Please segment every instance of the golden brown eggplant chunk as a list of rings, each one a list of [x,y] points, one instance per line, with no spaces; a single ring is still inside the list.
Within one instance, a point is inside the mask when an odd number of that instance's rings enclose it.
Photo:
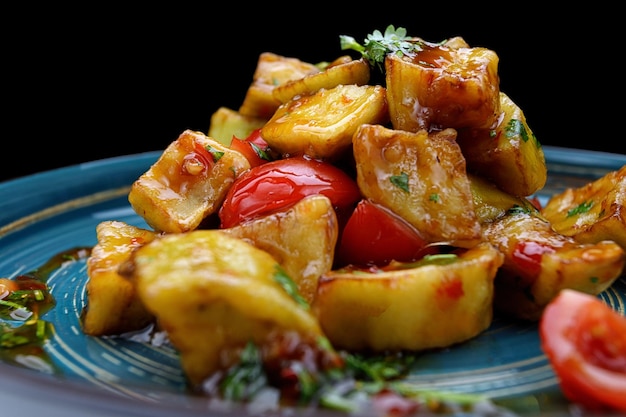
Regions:
[[[204,218],[218,210],[228,190],[236,178],[250,167],[247,157],[238,152],[230,149],[200,132],[186,130],[173,142],[165,150],[157,161],[133,183],[128,198],[131,205],[135,212],[145,219],[146,223],[157,231],[169,233],[180,233],[196,229]]]
[[[471,339],[483,331],[492,323],[493,280],[503,259],[503,255],[489,244],[482,243],[457,255],[446,255],[440,257],[426,258],[413,264],[398,264],[397,268],[378,272],[350,271],[335,270],[323,275],[320,279],[317,295],[312,307],[326,335],[335,347],[353,350],[393,351],[408,350],[420,350],[446,347]]]
[[[208,132],[208,136],[223,144],[224,146],[229,147],[232,141],[233,135],[239,139],[245,139],[256,129],[260,128],[266,123],[267,119],[257,117],[245,116],[234,110],[224,107],[219,107],[212,115],[210,121],[210,126]]]
[[[313,301],[317,289],[319,277],[324,273],[329,272],[333,265],[335,248],[338,237],[338,226],[336,213],[329,198],[322,195],[313,195],[304,198],[289,209],[246,222],[234,227],[220,230],[229,235],[243,239],[273,256],[282,266],[298,287],[299,291],[309,304]]]
[[[274,97],[273,92],[274,88],[287,82],[300,79],[307,75],[319,73],[321,70],[315,65],[296,58],[282,56],[271,52],[264,52],[259,55],[256,68],[253,76],[253,80],[247,91],[242,104],[238,110],[241,115],[266,119],[270,118],[282,102]]]
[[[471,247],[481,241],[481,228],[475,210],[464,158],[456,141],[456,131],[451,129],[429,134],[424,130],[413,133],[399,130],[390,129],[380,125],[362,125],[355,134],[353,140],[353,148],[357,171],[357,182],[364,196],[396,213],[418,229],[425,239],[430,242],[447,242],[455,246]]]
[[[467,174],[470,181],[470,186],[474,201],[474,206],[481,226],[494,221],[507,215],[511,211],[525,211],[539,216],[539,209],[525,197],[515,196],[504,191],[488,180],[482,177],[469,173]]]
[[[134,283],[118,273],[118,267],[127,260],[134,249],[152,241],[158,236],[155,232],[134,226],[118,221],[103,221],[97,225],[96,230],[97,243],[93,248],[87,262],[87,274],[89,278],[86,285],[87,303],[81,317],[83,333],[92,336],[114,335],[141,329],[154,321],[154,316],[146,310],[136,293]]]
[[[293,80],[277,86],[273,90],[273,96],[284,104],[296,96],[313,94],[322,89],[330,89],[340,85],[348,84],[361,85],[367,84],[370,78],[370,67],[368,62],[362,58],[357,60],[352,60],[335,65],[330,65],[321,72],[307,75],[300,79]]]
[[[499,59],[496,53],[490,49],[479,47],[470,48],[462,39],[456,38],[444,43],[435,44],[415,38],[422,46],[422,50],[414,54],[387,54],[385,61],[387,95],[391,122],[395,129],[415,132],[422,129],[429,130],[448,128],[489,128],[493,126],[500,111],[498,63]]]
[[[280,106],[273,116],[262,128],[262,135],[271,148],[285,156],[296,156],[305,155],[316,159],[335,160],[343,156],[352,144],[352,136],[359,126],[366,123],[377,124],[389,120],[384,87],[378,86],[340,85],[331,89],[323,89],[312,95],[300,96]]]
[[[191,386],[196,386],[217,371],[226,369],[239,361],[238,353],[249,342],[262,346],[281,334],[297,334],[302,342],[314,345],[324,336],[317,320],[306,303],[302,301],[292,281],[288,291],[284,285],[289,279],[272,256],[248,243],[218,230],[197,230],[185,233],[166,235],[136,249],[121,272],[135,279],[138,294],[147,309],[155,315],[160,328],[166,332],[171,342],[180,354],[181,364]]]
[[[610,172],[594,181],[580,187],[567,189],[561,193],[553,195],[541,210],[543,216],[551,222],[555,230],[567,236],[572,236],[577,242],[593,243],[605,240],[613,240],[626,250],[626,165],[617,170]]]
[[[457,140],[466,159],[468,170],[488,179],[504,191],[516,196],[528,196],[543,188],[547,179],[547,167],[542,147],[528,125],[523,112],[507,95],[500,92],[500,105],[501,113],[496,126],[488,129],[459,129]]]
[[[621,276],[626,260],[626,252],[614,241],[603,241],[595,243],[580,243],[571,238],[556,232],[548,221],[525,211],[511,211],[509,214],[491,223],[487,223],[484,229],[485,240],[491,243],[504,254],[504,263],[500,268],[495,280],[494,307],[499,311],[517,318],[533,321],[539,320],[546,305],[563,289],[572,289],[590,294],[596,295],[607,289]]]

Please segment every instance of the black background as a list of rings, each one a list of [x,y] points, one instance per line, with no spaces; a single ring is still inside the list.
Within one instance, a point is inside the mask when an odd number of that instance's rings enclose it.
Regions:
[[[251,81],[259,54],[268,51],[310,62],[329,61],[347,52],[340,49],[339,35],[350,35],[360,42],[375,29],[383,31],[388,24],[405,27],[409,34],[432,42],[459,35],[471,45],[491,48],[499,55],[500,89],[522,108],[530,126],[542,144],[623,153],[626,147],[611,121],[618,120],[608,116],[621,76],[613,69],[612,58],[610,10],[594,17],[587,9],[549,15],[544,10],[483,8],[476,6],[460,9],[436,6],[342,7],[312,3],[266,4],[252,8],[236,2],[216,8],[206,4],[196,9],[174,8],[170,4],[138,10],[83,8],[15,11],[4,13],[14,28],[4,35],[3,144],[0,181],[96,159],[163,149],[186,128],[207,132],[211,114],[221,105],[237,110]],[[595,25],[593,35],[587,30]]]

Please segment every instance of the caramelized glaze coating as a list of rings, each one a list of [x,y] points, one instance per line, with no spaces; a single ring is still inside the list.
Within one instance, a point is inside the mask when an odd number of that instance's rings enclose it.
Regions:
[[[496,53],[490,49],[478,47],[469,47],[462,39],[456,38],[442,44],[437,44],[416,40],[422,43],[422,50],[412,55],[387,54],[385,61],[385,73],[391,123],[395,129],[415,132],[422,129],[429,130],[437,130],[447,128],[489,128],[493,126],[499,113],[499,80],[498,69],[499,59]]]

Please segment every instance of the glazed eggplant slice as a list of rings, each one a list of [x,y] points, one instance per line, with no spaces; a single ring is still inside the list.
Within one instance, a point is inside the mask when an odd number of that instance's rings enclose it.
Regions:
[[[515,207],[507,215],[484,226],[484,238],[504,254],[504,262],[498,272],[495,282],[494,308],[514,317],[527,320],[538,320],[547,304],[563,289],[571,289],[595,295],[599,294],[608,288],[621,276],[626,260],[626,252],[614,241],[607,240],[594,243],[579,243],[571,237],[565,236],[557,232],[548,221],[541,217]]]
[[[181,233],[196,229],[204,218],[218,210],[228,190],[236,178],[246,170],[250,168],[250,164],[244,155],[225,146],[200,132],[185,130],[175,141],[171,143],[156,162],[132,184],[128,199],[134,211],[144,219],[148,225],[156,231],[168,233]]]
[[[249,116],[245,116],[235,110],[222,106],[217,109],[211,116],[208,136],[216,140],[225,146],[230,147],[233,137],[240,139],[245,139],[255,130],[261,127],[266,123],[267,119]]]
[[[220,229],[225,233],[245,240],[273,256],[282,266],[296,284],[302,296],[311,304],[316,294],[319,278],[322,274],[330,271],[333,265],[335,248],[338,237],[338,228],[337,217],[329,198],[323,195],[312,195],[302,199],[291,208],[246,222],[230,228]]]
[[[364,196],[396,213],[419,230],[428,242],[449,242],[452,246],[471,247],[481,241],[481,228],[474,208],[474,204],[464,158],[460,148],[456,142],[456,130],[450,129],[430,134],[423,130],[416,132],[409,132],[387,128],[381,125],[361,125],[355,134],[353,140],[354,156],[356,163],[358,185]]]
[[[594,181],[577,188],[569,188],[561,193],[553,195],[541,210],[543,216],[549,220],[558,232],[567,236],[571,236],[579,242],[594,243],[603,240],[613,240],[626,250],[626,165],[617,170],[610,172]]]
[[[249,342],[259,347],[274,343],[276,339],[295,334],[300,342],[315,347],[324,336],[317,320],[291,280],[272,256],[248,243],[218,230],[196,230],[186,233],[166,235],[138,248],[124,265],[121,272],[135,280],[138,295],[148,310],[155,316],[160,329],[165,331],[174,347],[179,351],[182,367],[191,385],[196,386],[218,371],[222,371],[237,363],[241,352]]]
[[[133,282],[118,273],[118,268],[127,260],[134,249],[152,241],[158,236],[155,232],[117,221],[105,221],[98,224],[96,228],[97,243],[93,248],[87,262],[87,274],[89,278],[86,284],[87,304],[82,313],[81,320],[84,333],[93,336],[113,335],[140,330],[154,321],[154,316],[146,310],[138,296]]]
[[[253,74],[253,79],[247,91],[243,101],[238,110],[241,115],[257,118],[265,119],[269,119],[280,105],[281,101],[274,97],[273,90],[278,86],[293,80],[297,80],[302,78],[307,75],[320,73],[322,71],[315,65],[293,57],[288,57],[269,52],[264,52],[259,55],[256,68]]]
[[[467,167],[469,171],[488,179],[504,191],[517,196],[529,196],[543,188],[547,179],[547,167],[543,149],[528,124],[522,110],[505,94],[500,92],[500,106],[501,112],[495,127],[478,129],[458,129],[458,135],[457,140],[467,161]]]
[[[330,89],[323,89],[311,95],[297,96],[280,106],[272,117],[262,128],[261,134],[271,148],[285,156],[297,156],[304,155],[315,159],[336,160],[343,156],[351,147],[353,134],[360,125],[383,123],[389,119],[384,87],[378,86],[339,85]]]
[[[484,225],[506,216],[511,211],[517,211],[521,210],[536,215],[540,215],[539,210],[528,198],[515,195],[506,192],[497,187],[494,183],[480,176],[474,174],[468,173],[468,177],[473,198],[475,210],[480,223]]]
[[[336,270],[322,275],[316,297],[312,306],[326,335],[335,347],[353,350],[393,351],[443,348],[471,339],[486,329],[492,322],[493,281],[497,270],[503,260],[502,254],[488,243],[481,243],[473,248],[461,251],[458,255],[450,254],[436,255],[411,264],[399,263],[379,271],[347,270]]]
[[[394,128],[413,132],[423,129],[430,131],[448,128],[489,128],[494,125],[500,110],[498,65],[499,59],[496,53],[490,49],[479,47],[471,47],[461,38],[457,37],[442,43],[430,43],[417,38],[413,41],[421,46],[415,54],[387,54],[385,60],[386,86],[391,122]]]
[[[330,89],[340,85],[348,84],[361,85],[365,85],[369,81],[370,75],[370,68],[368,63],[365,59],[353,60],[348,57],[341,57],[325,68],[322,72],[309,74],[300,79],[292,80],[277,86],[273,90],[273,96],[282,103],[287,102],[297,96],[308,95],[316,93],[322,89]]]

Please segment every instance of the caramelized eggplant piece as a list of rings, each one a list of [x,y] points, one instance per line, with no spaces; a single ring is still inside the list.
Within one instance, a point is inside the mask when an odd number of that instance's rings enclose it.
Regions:
[[[208,136],[216,140],[225,146],[229,147],[232,141],[233,136],[239,139],[245,139],[255,130],[261,127],[266,123],[267,119],[243,115],[237,111],[224,107],[220,107],[211,116]]]
[[[555,231],[550,223],[537,215],[515,208],[505,216],[484,226],[484,238],[504,254],[504,262],[496,277],[494,305],[497,310],[521,319],[530,320],[538,320],[547,304],[563,289],[571,289],[594,295],[598,294],[610,287],[621,276],[626,260],[626,252],[614,241],[602,241],[595,243],[580,243]]]
[[[200,132],[187,130],[171,143],[156,162],[132,184],[128,199],[135,212],[145,219],[146,223],[157,231],[169,233],[180,233],[196,229],[204,218],[218,210],[228,190],[236,178],[251,166],[245,156],[239,152],[229,149],[222,144]]]
[[[297,80],[302,78],[307,75],[319,73],[321,70],[313,64],[301,60],[297,58],[283,56],[269,52],[264,52],[259,55],[256,68],[253,76],[253,80],[247,91],[242,104],[238,110],[241,115],[265,119],[269,119],[277,109],[281,103],[278,99],[274,97],[273,92],[275,87],[293,80]]]
[[[527,198],[513,195],[502,190],[493,183],[482,177],[469,173],[467,174],[470,181],[470,187],[474,201],[474,205],[479,221],[483,225],[492,222],[507,215],[511,211],[524,211],[535,215],[539,215],[539,209],[535,206]]]
[[[501,113],[495,127],[478,129],[459,129],[457,140],[467,161],[467,170],[488,179],[504,191],[516,196],[529,196],[544,187],[547,179],[547,167],[543,149],[530,128],[522,111],[507,95],[500,92],[500,105]]]
[[[379,86],[340,85],[331,89],[323,89],[312,95],[294,97],[294,99],[280,106],[273,116],[262,128],[262,136],[273,150],[285,156],[294,156],[305,155],[315,159],[338,160],[351,147],[353,134],[361,124],[370,124],[384,123],[388,118],[387,105],[384,88]]]
[[[386,84],[391,122],[395,129],[415,132],[422,129],[429,130],[437,130],[447,128],[490,128],[494,126],[500,110],[498,63],[499,59],[496,53],[490,49],[479,47],[472,48],[461,38],[454,38],[446,42],[435,44],[416,38],[413,42],[419,42],[421,47],[415,54],[400,54],[388,53],[385,58]]]
[[[307,75],[300,79],[290,81],[277,86],[273,90],[273,96],[282,103],[287,102],[297,96],[308,95],[316,93],[322,89],[330,89],[340,85],[349,84],[360,85],[364,85],[368,83],[370,76],[370,68],[368,63],[365,59],[353,60],[342,60],[340,59],[338,63],[332,64],[327,67],[321,72]]]
[[[313,195],[304,198],[289,209],[258,218],[227,229],[220,229],[225,233],[246,240],[255,246],[267,252],[277,260],[296,284],[300,293],[310,304],[313,300],[317,289],[319,277],[324,273],[329,272],[333,265],[335,248],[338,237],[337,217],[329,198],[322,195]]]
[[[468,340],[484,331],[492,322],[493,281],[497,270],[503,260],[502,254],[490,245],[483,243],[455,255],[434,256],[412,264],[396,264],[395,268],[388,268],[376,272],[347,270],[336,270],[323,275],[312,307],[326,335],[335,347],[353,350],[394,351],[407,350],[420,350],[446,347]]]
[[[96,228],[97,243],[93,248],[90,256],[87,261],[87,274],[89,278],[86,285],[87,299],[87,304],[81,315],[83,333],[93,336],[113,335],[140,330],[154,321],[153,315],[146,310],[138,296],[133,282],[118,273],[118,268],[127,260],[134,249],[152,241],[158,236],[155,232],[134,226],[118,221],[105,221],[98,224]]]
[[[577,242],[594,243],[603,240],[613,240],[626,250],[626,166],[622,166],[619,170],[613,171],[594,181],[577,188],[570,188],[559,194],[553,195],[541,210],[543,216],[551,222],[555,230],[562,234],[573,237]]]
[[[317,320],[291,280],[272,256],[248,243],[218,230],[197,230],[185,233],[166,235],[138,248],[124,266],[121,272],[135,280],[138,295],[146,307],[156,318],[160,328],[167,332],[170,341],[180,354],[181,364],[191,386],[196,386],[215,373],[238,363],[242,349],[250,342],[259,347],[274,343],[275,338],[294,333],[303,342],[315,347],[324,336]]]
[[[471,247],[481,241],[481,228],[474,207],[474,203],[466,171],[465,160],[456,141],[456,132],[453,128],[430,134],[423,130],[414,133],[386,128],[380,125],[362,125],[354,135],[353,146],[357,172],[357,181],[363,195],[373,201],[386,207],[416,227],[428,242],[447,242],[454,246]]]

